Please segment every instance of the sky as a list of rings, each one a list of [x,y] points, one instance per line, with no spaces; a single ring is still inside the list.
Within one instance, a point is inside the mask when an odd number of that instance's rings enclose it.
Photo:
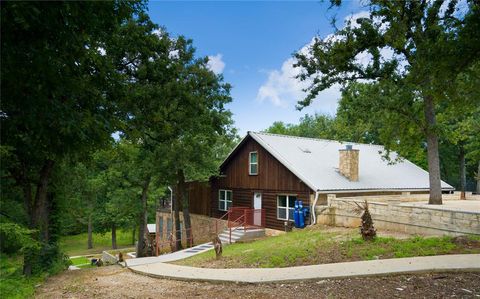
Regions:
[[[337,19],[337,26],[341,27],[344,19],[365,10],[358,0],[344,1],[343,7],[329,9],[329,4],[316,1],[266,2],[247,1],[243,2],[225,1],[208,2],[198,1],[153,1],[148,4],[150,18],[156,23],[165,27],[173,37],[182,35],[193,40],[193,44],[197,51],[197,57],[210,56],[210,69],[218,74],[223,74],[224,80],[233,86],[231,93],[233,100],[227,107],[233,114],[233,119],[241,137],[249,131],[258,131],[265,130],[275,121],[282,121],[286,123],[298,123],[300,118],[306,114],[321,113],[334,115],[340,95],[338,87],[334,87],[321,93],[312,105],[300,111],[295,110],[295,103],[306,95],[301,91],[305,85],[294,78],[298,70],[292,67],[293,61],[292,54],[306,45],[317,35],[323,39],[334,31],[331,22],[332,16]]]

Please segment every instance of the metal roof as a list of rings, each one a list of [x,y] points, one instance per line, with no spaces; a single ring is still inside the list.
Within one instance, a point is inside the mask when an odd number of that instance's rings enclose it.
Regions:
[[[156,233],[156,224],[147,224],[147,227],[148,233]]]
[[[406,159],[392,165],[383,158],[380,152],[384,151],[384,147],[379,145],[373,145],[309,138],[264,133],[248,132],[247,138],[249,135],[255,140],[314,191],[343,191],[347,192],[353,190],[363,191],[384,190],[400,190],[404,191],[429,190],[429,173]],[[339,160],[339,149],[345,149],[345,145],[353,145],[353,149],[359,150],[359,180],[355,182],[349,180],[338,172]],[[455,189],[449,183],[441,182],[442,189],[448,190]],[[398,157],[397,153],[391,152],[390,156],[393,161]]]

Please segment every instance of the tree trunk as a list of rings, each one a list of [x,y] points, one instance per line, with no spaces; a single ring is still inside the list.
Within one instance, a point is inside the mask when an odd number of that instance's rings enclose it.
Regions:
[[[181,232],[180,217],[179,213],[180,209],[180,205],[181,197],[180,190],[177,190],[177,194],[174,194],[173,199],[174,216],[175,234],[175,250],[178,250],[177,251],[182,249],[181,236]]]
[[[134,246],[135,242],[136,228],[135,224],[133,227],[132,234],[132,243]]]
[[[480,194],[480,160],[478,163],[478,168],[476,178],[476,183],[477,181],[476,188],[476,192],[479,196]]]
[[[112,246],[112,249],[117,249],[117,245],[116,232],[116,225],[117,224],[113,223],[111,229]]]
[[[151,178],[150,176],[145,179],[142,189],[141,202],[142,206],[141,210],[139,214],[139,227],[138,234],[137,253],[137,257],[142,257],[146,256],[145,236],[147,224],[147,198],[148,190]]]
[[[92,222],[92,216],[93,215],[89,214],[88,219],[88,240],[87,245],[88,249],[92,249],[93,248],[92,235],[92,231],[93,227]]]
[[[429,177],[430,191],[429,204],[435,204],[442,205],[442,195],[440,173],[440,163],[439,154],[438,137],[436,131],[436,122],[435,109],[433,100],[433,96],[428,95],[424,97],[424,108],[426,123],[427,152],[428,163]]]
[[[39,173],[39,179],[37,183],[35,197],[33,200],[32,197],[30,183],[25,176],[22,183],[24,194],[24,200],[26,205],[26,209],[29,214],[30,228],[33,229],[38,230],[38,234],[36,238],[39,242],[45,243],[49,241],[49,210],[48,212],[49,206],[47,193],[48,191],[48,184],[53,170],[54,164],[53,160],[46,159]],[[32,267],[33,263],[36,258],[36,253],[32,252],[24,254],[24,262],[23,269],[24,275],[29,276],[32,274]]]
[[[193,236],[191,228],[191,221],[189,211],[189,205],[188,192],[186,189],[185,178],[183,170],[179,170],[178,173],[178,191],[179,197],[182,203],[184,223],[184,228],[186,233],[187,247],[192,247],[193,245]]]
[[[31,216],[31,224],[32,228],[38,229],[40,234],[40,241],[48,242],[49,238],[48,223],[48,200],[47,196],[48,186],[49,181],[54,165],[54,161],[50,160],[46,160],[40,172],[40,176],[39,180],[37,184],[35,197],[33,207],[33,212]]]
[[[460,172],[459,170],[460,178],[460,192],[461,190],[460,198],[461,200],[465,200],[466,199],[465,195],[466,181],[466,173],[465,158],[465,154],[464,147],[461,145],[460,144],[459,151],[459,160]]]

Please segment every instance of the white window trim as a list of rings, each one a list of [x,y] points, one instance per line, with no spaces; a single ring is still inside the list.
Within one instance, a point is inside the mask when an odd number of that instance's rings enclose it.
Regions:
[[[290,197],[296,197],[297,201],[298,199],[298,195],[296,194],[278,194],[277,197],[277,203],[276,207],[277,217],[278,220],[290,221],[294,221],[294,219],[288,219],[289,215],[289,210],[295,208],[289,208],[288,206]],[[287,203],[286,201],[287,206],[285,208],[287,209],[286,213],[286,217],[288,218],[280,218],[279,215],[278,211],[279,205],[279,197],[281,196],[286,196],[287,198]]]
[[[227,207],[227,202],[229,202],[233,204],[233,194],[232,190],[223,189],[219,189],[218,198],[218,210],[223,211],[228,211],[228,209],[225,209],[226,205]],[[227,200],[227,192],[230,192],[232,196],[231,197],[232,200]],[[225,196],[225,200],[221,200],[220,194],[221,195],[222,191],[223,192]],[[223,205],[224,208],[222,209],[220,209],[220,202],[221,202],[225,203]]]
[[[249,175],[258,175],[258,152],[256,151],[251,151],[253,152],[249,152],[249,165],[248,163],[249,171]],[[254,152],[255,153],[257,158],[257,161],[252,163],[251,160],[251,156]],[[257,167],[257,171],[256,173],[252,173],[251,170],[251,165],[256,165]]]

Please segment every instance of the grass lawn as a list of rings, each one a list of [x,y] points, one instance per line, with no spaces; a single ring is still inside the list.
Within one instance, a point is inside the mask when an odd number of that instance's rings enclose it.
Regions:
[[[433,255],[467,253],[480,253],[480,237],[463,237],[459,238],[445,237],[413,237],[406,239],[400,239],[379,236],[374,242],[365,242],[359,235],[357,230],[346,230],[342,232],[331,232],[316,228],[308,228],[278,236],[270,237],[247,243],[239,243],[223,247],[223,259],[216,261],[214,251],[209,251],[181,261],[173,263],[199,267],[218,268],[283,267],[305,265],[341,262],[351,261]]]
[[[100,253],[105,250],[111,250],[111,233],[102,234],[96,233],[93,234],[93,249],[87,249],[87,233],[82,233],[82,234],[70,236],[60,237],[60,244],[61,248],[67,255],[72,256],[85,255],[96,254]],[[117,230],[117,244],[118,248],[133,247],[132,240],[132,231]]]
[[[71,261],[73,266],[76,266],[80,268],[92,268],[97,266],[93,265],[92,267],[91,263],[90,258],[84,257],[83,256],[81,257],[71,258],[70,261]]]
[[[0,254],[0,298],[32,298],[35,290],[35,285],[42,283],[44,279],[45,275],[26,278],[22,274],[23,259],[19,256],[8,257],[4,254]]]

